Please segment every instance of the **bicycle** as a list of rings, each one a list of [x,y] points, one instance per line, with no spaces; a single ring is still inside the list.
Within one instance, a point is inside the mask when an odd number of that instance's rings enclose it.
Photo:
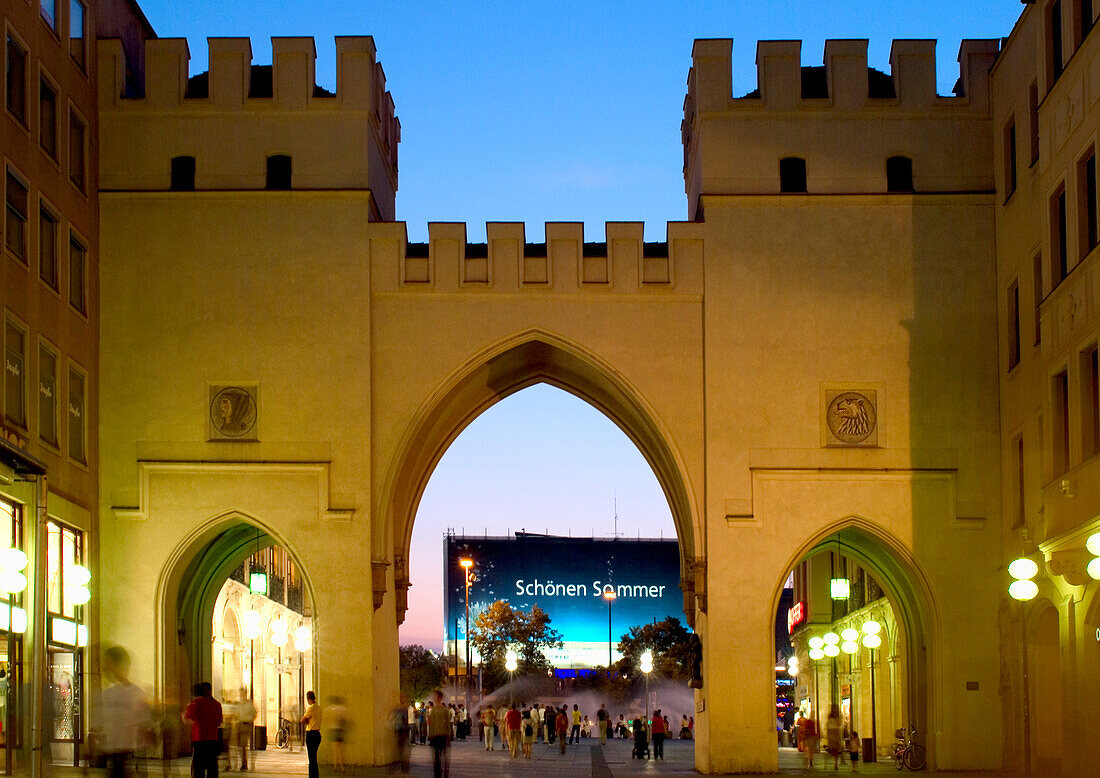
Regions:
[[[914,741],[914,737],[918,732],[914,729],[908,731],[908,737],[904,728],[900,728],[894,733],[897,740],[894,744],[894,754],[895,768],[899,771],[906,769],[913,771],[923,770],[926,765],[926,751],[924,747]]]
[[[290,720],[286,719],[280,718],[280,723],[276,733],[275,744],[277,748],[286,748],[290,742]]]

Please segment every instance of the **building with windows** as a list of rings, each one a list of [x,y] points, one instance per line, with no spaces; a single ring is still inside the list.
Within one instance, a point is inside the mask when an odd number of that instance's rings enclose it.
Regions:
[[[276,664],[274,717],[287,699],[277,687],[294,670],[323,697],[339,688],[361,729],[348,747],[351,762],[384,763],[394,754],[385,714],[397,700],[397,630],[413,587],[408,545],[421,491],[443,451],[473,416],[503,396],[543,380],[597,405],[635,440],[664,489],[677,527],[682,610],[703,642],[702,687],[696,691],[696,765],[705,773],[775,769],[775,610],[792,569],[802,620],[791,637],[799,657],[816,637],[880,623],[881,647],[842,656],[836,668],[801,664],[795,693],[844,704],[862,729],[915,725],[923,734],[931,765],[945,769],[996,769],[1031,759],[1037,775],[1083,776],[1100,756],[1081,710],[1100,688],[1100,606],[1088,538],[1100,530],[1099,209],[1095,151],[1100,139],[1100,53],[1091,1],[1029,2],[1005,41],[964,41],[954,93],[936,94],[934,41],[895,41],[887,73],[868,67],[865,41],[828,40],[822,66],[803,67],[799,42],[761,41],[755,87],[732,84],[730,40],[696,40],[682,124],[688,221],[669,223],[665,242],[643,242],[641,224],[617,223],[590,237],[579,224],[547,224],[541,241],[519,224],[489,223],[485,244],[468,243],[464,224],[431,224],[428,244],[410,244],[395,209],[400,128],[372,38],[338,37],[336,92],[316,86],[312,39],[275,38],[271,65],[253,63],[247,39],[210,38],[209,72],[191,75],[186,42],[159,38],[130,1],[15,0],[4,5],[4,224],[0,286],[4,343],[0,515],[12,553],[3,555],[0,651],[7,754],[16,766],[48,738],[64,760],[78,760],[95,660],[82,652],[84,637],[131,648],[135,676],[165,699],[212,674],[232,686],[243,680],[243,615],[310,628],[310,644],[288,662],[266,633],[262,656]],[[279,548],[301,585],[301,610],[234,577],[245,561]],[[1022,605],[1008,599],[1007,561],[1022,555],[1035,562],[1038,596]],[[836,570],[845,570],[848,597],[834,598]],[[78,587],[90,568],[92,601]]]

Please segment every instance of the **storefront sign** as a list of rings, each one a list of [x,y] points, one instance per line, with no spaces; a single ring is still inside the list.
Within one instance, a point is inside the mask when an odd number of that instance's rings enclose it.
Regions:
[[[798,601],[788,612],[788,633],[792,634],[795,627],[803,623],[806,618],[806,607],[804,602]]]

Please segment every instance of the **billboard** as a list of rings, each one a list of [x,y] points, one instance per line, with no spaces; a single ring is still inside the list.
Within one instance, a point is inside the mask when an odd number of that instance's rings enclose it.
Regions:
[[[574,538],[516,533],[515,537],[446,536],[444,540],[444,641],[447,654],[453,653],[456,639],[460,658],[465,654],[465,576],[459,560],[471,558],[475,579],[470,588],[470,626],[480,612],[497,600],[507,601],[513,608],[528,611],[536,604],[550,615],[552,627],[562,633],[564,648],[547,654],[554,667],[581,668],[607,664],[609,634],[614,645],[629,628],[674,616],[683,620],[683,598],[679,588],[680,568],[678,544],[675,540]],[[616,594],[609,608],[606,592]]]

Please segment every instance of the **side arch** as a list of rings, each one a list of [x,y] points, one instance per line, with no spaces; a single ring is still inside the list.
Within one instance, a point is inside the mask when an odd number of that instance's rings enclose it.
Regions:
[[[907,725],[919,731],[929,754],[929,764],[935,764],[934,741],[935,700],[931,669],[936,655],[939,621],[938,608],[931,585],[905,544],[879,524],[865,517],[852,515],[824,527],[791,554],[785,569],[789,571],[805,558],[828,551],[836,551],[872,572],[882,586],[902,628],[900,637],[905,648],[908,692]],[[773,612],[778,609],[784,586],[781,579],[773,592]],[[888,733],[881,733],[879,745]]]
[[[310,574],[295,549],[275,528],[239,510],[229,510],[218,514],[197,526],[172,550],[158,578],[156,592],[157,628],[155,679],[157,696],[163,699],[186,699],[194,683],[209,679],[212,656],[213,616],[215,603],[222,585],[242,562],[258,550],[274,546],[283,547],[298,568],[316,621],[316,599]],[[313,632],[314,669],[319,667],[316,628]]]
[[[526,330],[479,353],[462,365],[425,401],[409,425],[387,469],[377,513],[385,519],[375,525],[375,547],[377,556],[393,554],[397,622],[404,621],[409,583],[408,556],[417,508],[430,476],[450,444],[480,414],[499,401],[529,386],[544,382],[578,397],[600,410],[629,437],[652,468],[670,506],[680,546],[681,576],[685,591],[685,612],[692,606],[693,568],[706,540],[684,463],[658,413],[645,402],[640,392],[610,364],[575,343],[541,330]]]

